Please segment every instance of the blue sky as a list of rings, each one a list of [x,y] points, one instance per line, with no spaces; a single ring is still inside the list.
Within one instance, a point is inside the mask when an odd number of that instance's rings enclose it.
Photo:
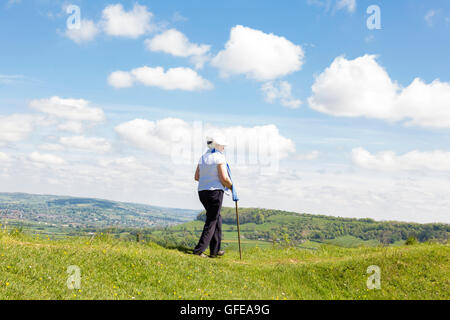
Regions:
[[[446,1],[364,1],[356,0],[242,1],[211,2],[201,1],[85,1],[8,0],[0,6],[0,38],[2,42],[0,66],[0,160],[2,177],[0,191],[22,191],[91,196],[175,207],[200,208],[191,176],[198,152],[181,164],[174,160],[170,135],[195,135],[194,141],[181,139],[181,144],[200,143],[194,133],[195,121],[207,129],[225,131],[231,140],[266,142],[278,154],[276,174],[263,175],[263,164],[235,163],[244,206],[270,207],[305,212],[382,219],[449,222],[447,194],[443,190],[450,187],[450,66],[450,3]],[[76,5],[80,10],[81,26],[72,33],[67,28],[68,5]],[[377,5],[381,14],[381,29],[369,30],[366,21],[371,15],[365,11],[372,5]],[[196,65],[194,59],[201,59],[203,65]]]

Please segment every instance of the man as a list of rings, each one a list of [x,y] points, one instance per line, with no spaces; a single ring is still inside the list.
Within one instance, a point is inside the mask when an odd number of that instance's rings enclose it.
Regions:
[[[222,206],[223,196],[225,191],[232,188],[232,182],[228,175],[226,158],[223,153],[227,144],[225,138],[219,134],[214,137],[207,139],[208,151],[200,158],[195,175],[195,180],[199,182],[198,187],[199,198],[206,211],[206,219],[203,231],[200,239],[193,253],[202,257],[208,257],[203,253],[209,245],[210,250],[210,257],[224,256],[224,251],[221,250],[222,220],[220,213]]]

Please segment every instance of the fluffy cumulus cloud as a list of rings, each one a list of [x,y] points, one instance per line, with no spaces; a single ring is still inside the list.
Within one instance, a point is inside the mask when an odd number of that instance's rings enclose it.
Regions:
[[[447,128],[450,127],[450,82],[443,82],[436,80],[428,84],[417,77],[409,86],[403,89],[398,97],[395,107],[399,109],[401,114],[408,119],[407,125],[413,125],[425,127]]]
[[[392,151],[385,151],[373,154],[362,148],[357,148],[352,150],[352,159],[355,164],[363,168],[376,170],[387,171],[450,171],[450,152],[445,152],[440,150],[428,152],[412,151],[402,155],[398,155]]]
[[[293,97],[292,92],[292,87],[290,83],[286,81],[282,81],[276,82],[271,81],[266,83],[262,85],[261,89],[264,97],[264,99],[267,103],[271,103],[279,102],[283,106],[294,109],[299,108],[302,103],[302,101]]]
[[[50,154],[43,154],[38,152],[34,152],[30,154],[29,159],[31,162],[39,166],[43,165],[52,166],[56,166],[65,164],[65,160],[62,158],[58,156]]]
[[[82,132],[86,123],[93,124],[103,121],[105,117],[103,110],[99,108],[91,107],[89,101],[82,99],[66,99],[55,96],[50,98],[32,100],[29,105],[31,108],[43,113],[51,118],[59,121],[58,127],[60,130],[78,133]]]
[[[231,28],[230,38],[226,44],[224,50],[220,51],[212,60],[212,65],[218,68],[224,77],[241,74],[245,75],[249,78],[259,81],[266,81],[275,79],[289,74],[296,71],[300,70],[303,64],[304,52],[301,46],[295,44],[283,37],[272,34],[268,34],[261,31],[239,25]]]
[[[223,128],[207,127],[205,132],[223,132],[227,138],[229,144],[227,148],[231,163],[241,164],[245,166],[247,164],[252,165],[256,164],[265,165],[278,165],[278,161],[286,158],[290,155],[295,153],[296,150],[294,142],[281,134],[277,126],[273,125],[264,125],[251,127],[235,126]]]
[[[50,98],[33,100],[30,103],[30,107],[36,110],[57,118],[73,121],[87,121],[98,122],[104,120],[104,114],[103,109],[91,107],[89,101],[82,99],[65,99],[55,96]]]
[[[110,74],[108,78],[108,83],[112,86],[116,88],[128,88],[133,86],[135,81],[135,80],[131,72],[123,71],[115,71]]]
[[[230,162],[244,165],[249,164],[263,164],[270,157],[275,157],[280,160],[295,152],[295,145],[291,140],[281,135],[277,127],[273,125],[246,127],[239,126],[220,128],[207,124],[189,123],[181,119],[169,118],[156,121],[151,121],[143,119],[138,119],[120,124],[115,129],[120,138],[127,143],[135,147],[163,155],[179,157],[184,161],[190,160],[195,162],[205,147],[206,137],[219,132],[227,137],[228,142],[227,153],[230,157]]]
[[[136,82],[148,86],[157,87],[166,90],[173,90],[196,91],[208,90],[213,88],[212,83],[202,77],[193,69],[181,67],[175,68],[171,68],[166,70],[162,67],[151,67],[146,66],[134,69],[129,72],[123,71],[117,71],[110,74],[108,78],[108,83],[115,88],[125,88],[133,86]]]
[[[100,30],[97,24],[90,20],[82,19],[79,28],[75,28],[67,29],[64,34],[65,36],[73,41],[78,44],[91,41],[95,39],[95,37],[99,34]]]
[[[64,146],[70,148],[89,151],[100,152],[100,153],[107,152],[111,150],[111,143],[107,140],[103,138],[99,137],[71,136],[73,137],[62,137],[59,139],[59,143]]]
[[[151,22],[153,14],[149,12],[146,6],[135,4],[132,10],[126,12],[121,4],[116,4],[114,5],[110,5],[105,8],[102,13],[102,19],[100,23],[105,33],[112,36],[126,37],[133,38],[137,38],[155,29],[155,27]]]
[[[195,64],[196,68],[201,68],[208,59],[207,55],[210,50],[210,45],[191,43],[185,35],[176,29],[169,29],[160,34],[157,35],[151,39],[147,39],[145,42],[147,49],[154,52],[164,52],[179,57],[190,57],[192,62]]]
[[[171,118],[168,118],[156,121],[151,121],[143,119],[137,119],[118,125],[115,130],[121,139],[136,147],[164,155],[170,155],[172,151],[172,145],[174,142],[175,137],[184,137],[184,139],[189,139],[192,135],[192,128],[190,124],[180,119]]]
[[[396,82],[391,79],[385,69],[378,64],[374,55],[365,55],[353,60],[348,60],[344,57],[337,57],[327,69],[315,78],[315,82],[312,87],[313,95],[308,99],[309,105],[314,110],[335,116],[376,118],[391,121],[407,120],[407,124],[428,127],[436,127],[441,128],[450,127],[450,83],[443,82],[436,80],[428,84],[417,77],[408,87],[403,88]]]
[[[123,8],[122,4],[107,5],[102,12],[102,18],[97,22],[87,19],[81,19],[78,27],[68,28],[62,34],[73,41],[78,44],[89,42],[94,40],[96,36],[102,32],[110,36],[133,38],[137,38],[155,30],[156,29],[156,25],[152,23],[153,14],[149,11],[146,6],[140,5],[136,3],[131,10],[127,11]]]
[[[7,116],[0,116],[0,146],[5,145],[11,143],[18,142],[28,137],[33,130],[34,126],[40,121],[37,117],[31,115],[23,114],[14,114]]]

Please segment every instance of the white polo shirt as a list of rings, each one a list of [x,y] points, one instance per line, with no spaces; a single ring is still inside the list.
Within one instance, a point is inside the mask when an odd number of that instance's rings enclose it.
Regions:
[[[220,181],[217,166],[220,164],[226,164],[226,159],[223,153],[219,151],[213,149],[209,149],[199,160],[199,168],[200,176],[199,180],[198,191],[213,190],[225,190],[225,188]]]

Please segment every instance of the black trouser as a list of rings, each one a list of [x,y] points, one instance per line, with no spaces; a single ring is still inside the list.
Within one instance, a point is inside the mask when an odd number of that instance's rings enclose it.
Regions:
[[[210,255],[216,255],[220,251],[222,234],[222,218],[220,214],[224,192],[223,190],[215,190],[209,191],[199,191],[199,197],[201,202],[206,210],[206,220],[202,234],[198,244],[197,245],[194,250],[195,254],[203,253],[209,245],[210,249]]]

